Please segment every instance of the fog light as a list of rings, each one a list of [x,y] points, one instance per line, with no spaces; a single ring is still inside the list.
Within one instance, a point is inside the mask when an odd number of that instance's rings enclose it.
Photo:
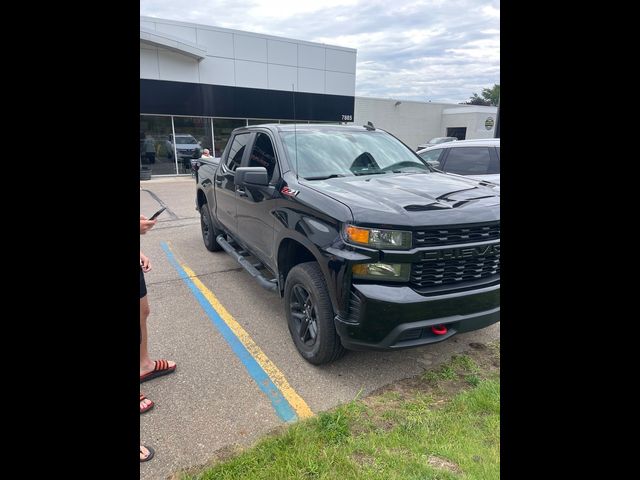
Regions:
[[[377,279],[381,280],[405,282],[409,280],[410,268],[410,264],[399,264],[377,263],[354,264],[352,268],[353,277],[360,279]]]

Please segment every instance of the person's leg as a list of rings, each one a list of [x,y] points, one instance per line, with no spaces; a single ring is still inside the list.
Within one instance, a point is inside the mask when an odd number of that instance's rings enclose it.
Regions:
[[[140,271],[140,377],[156,370],[155,374],[148,376],[140,381],[144,381],[165,373],[169,373],[174,370],[176,365],[174,361],[160,360],[157,363],[151,359],[148,350],[147,319],[150,313],[150,309],[148,301],[145,279],[141,268]]]
[[[140,333],[141,337],[140,350],[140,375],[150,372],[154,369],[155,365],[154,362],[149,355],[147,343],[147,319],[150,313],[150,309],[147,296],[146,295],[140,299]]]

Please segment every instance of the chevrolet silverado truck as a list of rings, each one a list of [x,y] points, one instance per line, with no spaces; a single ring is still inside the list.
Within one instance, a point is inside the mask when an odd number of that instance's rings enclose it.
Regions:
[[[316,365],[335,361],[347,350],[402,349],[443,341],[458,333],[481,329],[500,320],[500,191],[477,181],[436,171],[394,136],[369,124],[365,126],[295,124],[265,124],[234,129],[220,161],[196,160],[197,172],[196,208],[200,211],[202,236],[208,251],[227,251],[264,287],[280,294],[292,339],[303,358]]]

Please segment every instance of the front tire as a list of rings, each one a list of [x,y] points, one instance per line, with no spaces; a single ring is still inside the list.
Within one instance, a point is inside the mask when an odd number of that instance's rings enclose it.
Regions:
[[[285,284],[284,301],[289,330],[295,345],[302,357],[312,364],[319,365],[331,362],[341,357],[346,352],[335,329],[334,320],[334,314],[325,280],[321,270],[317,262],[310,262],[297,265],[289,272]]]
[[[209,251],[216,252],[222,250],[222,247],[217,243],[216,238],[222,232],[215,228],[211,216],[207,202],[200,206],[201,222],[201,227],[202,235],[205,246]]]

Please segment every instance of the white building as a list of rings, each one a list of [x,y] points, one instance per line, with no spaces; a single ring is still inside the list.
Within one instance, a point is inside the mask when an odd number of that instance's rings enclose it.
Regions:
[[[414,149],[421,143],[425,143],[433,137],[454,136],[460,139],[487,138],[494,137],[497,107],[437,103],[363,97],[356,97],[354,123],[358,125],[371,121],[375,126],[388,131]]]
[[[189,163],[185,156],[197,148],[208,148],[218,156],[223,151],[231,131],[239,126],[270,122],[352,123],[364,125],[367,121],[394,134],[412,148],[436,136],[457,136],[461,138],[493,137],[493,129],[484,127],[495,120],[496,108],[371,98],[355,97],[356,55],[355,49],[190,23],[140,16],[140,163],[151,167],[154,175],[188,173]]]

